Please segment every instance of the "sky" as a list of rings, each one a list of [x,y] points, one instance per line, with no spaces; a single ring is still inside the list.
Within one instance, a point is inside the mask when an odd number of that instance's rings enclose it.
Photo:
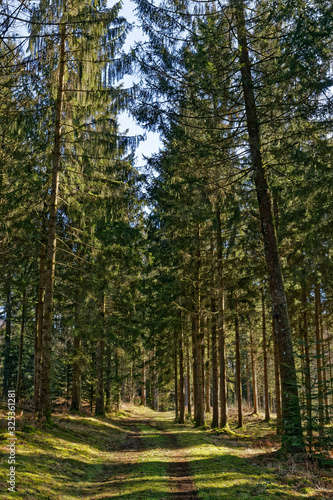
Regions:
[[[135,120],[126,113],[122,113],[119,117],[120,128],[122,132],[128,129],[128,135],[146,135],[146,140],[141,142],[139,146],[136,150],[136,165],[138,168],[145,165],[144,155],[148,157],[152,154],[158,151],[161,146],[161,144],[158,133],[150,132],[145,131]],[[123,0],[123,8],[121,12],[121,15],[126,18],[129,23],[139,24],[134,12],[136,5],[129,0]],[[134,27],[128,36],[124,48],[126,52],[137,41],[141,40],[145,37],[139,27]],[[133,81],[133,77],[126,77],[124,80],[124,86],[129,87]],[[111,6],[115,2],[109,0],[108,4]]]

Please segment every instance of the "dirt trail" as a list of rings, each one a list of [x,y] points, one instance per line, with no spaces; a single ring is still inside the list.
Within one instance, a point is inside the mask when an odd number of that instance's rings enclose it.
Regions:
[[[176,500],[187,499],[199,499],[193,480],[188,462],[182,450],[179,445],[176,434],[175,434],[170,431],[166,431],[154,426],[156,428],[165,436],[169,439],[169,448],[167,451],[168,458],[172,460],[169,463],[169,470],[171,485],[172,499]]]
[[[145,447],[144,436],[137,427],[144,425],[149,426],[155,432],[161,433],[168,441],[168,446],[160,450],[160,460],[168,463],[168,475],[170,483],[170,488],[171,492],[170,497],[173,500],[193,500],[199,498],[193,480],[188,462],[185,455],[178,442],[177,435],[171,431],[164,430],[153,418],[149,419],[137,417],[122,420],[122,424],[131,429],[127,439],[122,448],[120,453],[128,452],[128,457],[122,456],[122,462],[124,466],[126,462],[130,468],[133,464],[133,458],[131,453],[135,451],[144,451]]]
[[[178,442],[177,435],[171,431],[167,431],[160,426],[153,418],[149,420],[141,420],[140,423],[145,424],[152,428],[155,432],[157,431],[167,438],[169,445],[163,450],[161,450],[161,460],[164,459],[168,464],[168,471],[172,500],[193,499],[197,499],[199,498],[194,484],[189,465],[183,451]]]

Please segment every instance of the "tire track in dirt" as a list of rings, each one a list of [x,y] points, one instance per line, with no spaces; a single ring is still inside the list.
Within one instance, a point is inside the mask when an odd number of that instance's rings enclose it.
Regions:
[[[188,462],[179,444],[176,434],[171,431],[167,431],[157,425],[152,424],[150,420],[149,426],[158,431],[167,438],[170,444],[167,451],[169,474],[169,478],[171,485],[171,496],[172,500],[190,500],[199,499],[199,497],[196,489]]]

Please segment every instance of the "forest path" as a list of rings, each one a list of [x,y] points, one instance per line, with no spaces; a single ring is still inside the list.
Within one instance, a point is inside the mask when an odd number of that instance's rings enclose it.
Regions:
[[[190,422],[184,425],[174,424],[174,412],[155,412],[147,408],[123,405],[117,416],[110,414],[104,417],[97,417],[86,412],[82,415],[72,415],[66,410],[52,414],[53,425],[46,429],[41,428],[31,414],[17,414],[16,425],[16,447],[17,455],[15,500],[105,500],[110,499],[139,500],[171,500],[192,499],[211,500],[220,499],[227,500],[254,499],[287,500],[302,499],[306,500],[333,499],[333,469],[325,468],[321,469],[305,458],[286,457],[282,461],[275,452],[279,445],[276,439],[274,423],[263,422],[263,416],[244,415],[244,429],[237,429],[237,414],[230,408],[230,427],[234,432],[227,434],[206,429],[194,429]],[[5,458],[0,465],[0,500],[8,500],[6,477],[8,470],[7,414],[0,411],[0,454]]]
[[[112,457],[112,463],[106,465],[102,474],[102,483],[106,486],[111,484],[117,492],[116,498],[170,500],[195,499],[199,498],[195,487],[185,453],[178,442],[177,433],[169,429],[173,416],[165,414],[161,415],[146,408],[132,408],[122,412],[118,420],[119,424],[128,434],[118,450],[110,450]],[[91,500],[101,498],[114,498],[112,496],[105,496],[87,497]],[[103,490],[106,494],[105,488],[100,484],[99,493]]]

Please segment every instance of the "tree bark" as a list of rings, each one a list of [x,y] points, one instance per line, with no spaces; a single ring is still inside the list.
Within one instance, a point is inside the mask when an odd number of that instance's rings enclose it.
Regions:
[[[192,335],[193,357],[193,371],[194,407],[194,414],[195,426],[198,427],[203,426],[205,422],[204,405],[204,382],[202,362],[202,333],[200,330],[200,282],[199,284],[200,276],[200,257],[199,236],[199,232],[198,230],[197,243],[198,247],[196,253],[194,265],[193,301],[192,322]]]
[[[158,375],[156,363],[156,348],[154,345],[153,354],[153,381],[152,386],[153,384],[152,395],[152,406],[155,411],[159,410],[158,409]]]
[[[189,336],[186,336],[186,363],[187,383],[187,411],[189,416],[191,416],[191,371],[190,366],[191,368],[190,357]]]
[[[59,179],[61,164],[61,118],[63,106],[64,81],[65,63],[65,39],[66,27],[64,23],[60,25],[60,41],[59,70],[55,111],[54,145],[52,155],[52,171],[50,203],[46,259],[45,280],[45,313],[43,326],[42,353],[42,360],[41,381],[38,407],[48,423],[51,419],[51,360],[53,313],[53,298],[55,271],[56,243],[56,228],[58,205]]]
[[[267,349],[266,332],[266,320],[265,305],[265,301],[264,290],[262,290],[262,326],[263,346],[263,350],[264,372],[264,384],[265,406],[265,421],[268,422],[270,421],[269,392],[268,369]]]
[[[179,423],[184,425],[185,419],[185,405],[184,384],[184,343],[183,336],[184,338],[183,327],[183,322],[181,322],[180,336],[179,349]]]
[[[104,348],[105,326],[105,297],[103,293],[101,308],[101,328],[102,334],[98,341],[97,348],[97,357],[96,361],[97,367],[96,393],[95,410],[95,415],[105,415],[104,385]]]
[[[281,426],[282,424],[281,398],[280,381],[279,361],[278,354],[278,347],[276,334],[275,329],[275,322],[273,319],[272,325],[274,344],[274,358],[275,380],[275,390],[276,402],[277,424],[277,434],[280,435],[282,430]]]
[[[255,98],[248,47],[245,17],[243,0],[234,0],[239,49],[240,67],[250,149],[255,184],[259,208],[265,251],[265,258],[270,287],[274,319],[276,323],[276,334],[278,338],[280,369],[282,392],[282,412],[283,428],[282,445],[285,450],[292,453],[296,453],[305,451],[301,422],[297,385],[297,381],[288,310],[278,247],[273,217],[271,197],[269,192],[265,169],[263,164],[259,122]]]
[[[325,344],[324,331],[322,313],[322,309],[320,312],[320,325],[321,347],[321,352],[323,367],[323,385],[325,405],[325,424],[329,426],[330,420],[330,409],[328,397],[329,394],[327,378],[327,366],[325,348]]]
[[[217,272],[218,306],[217,328],[218,332],[220,380],[220,428],[227,426],[228,422],[227,397],[226,363],[225,348],[225,324],[224,299],[223,261],[222,240],[221,231],[222,233],[220,207],[217,203],[216,214],[216,238],[217,260]]]
[[[310,366],[310,353],[309,349],[308,328],[307,300],[307,292],[305,282],[302,285],[302,295],[303,317],[303,330],[304,352],[304,365],[305,385],[306,403],[307,425],[307,434],[309,445],[309,451],[312,452],[312,436],[313,432],[312,413],[312,398]]]
[[[241,371],[241,364],[240,341],[239,329],[238,306],[236,299],[235,308],[235,339],[236,361],[236,392],[237,398],[238,420],[237,427],[243,427],[242,402],[242,394]]]
[[[258,414],[258,397],[257,384],[256,363],[253,340],[253,334],[251,329],[250,332],[250,340],[251,362],[252,375],[253,397],[253,414]]]
[[[178,386],[178,358],[177,354],[178,348],[178,343],[176,338],[175,337],[174,354],[174,380],[175,400],[175,419],[176,423],[178,421],[179,407]]]
[[[35,413],[39,413],[40,390],[42,362],[42,340],[44,316],[44,298],[45,276],[46,239],[45,228],[46,223],[44,219],[42,227],[42,233],[40,255],[39,275],[38,292],[38,301],[36,305],[36,314],[35,337],[34,362],[34,409]]]
[[[81,313],[80,292],[79,288],[81,279],[81,276],[79,272],[79,282],[77,286],[76,294],[75,309],[75,328],[73,344],[73,350],[72,373],[72,384],[71,405],[70,410],[73,412],[81,412],[81,338],[80,329],[81,325],[80,318]]]
[[[207,358],[205,364],[206,369],[205,372],[205,376],[206,382],[205,386],[205,390],[206,410],[205,408],[206,413],[210,413],[210,354],[211,356],[210,349],[210,335],[208,321],[207,324],[207,341],[206,339],[207,347]]]
[[[324,399],[323,376],[322,358],[321,341],[320,324],[321,308],[320,287],[318,281],[315,285],[315,319],[316,341],[316,360],[317,368],[318,390],[318,401],[319,423],[319,435],[323,436],[325,422],[324,413]]]
[[[142,372],[141,391],[141,403],[139,403],[143,406],[146,406],[146,375],[145,356],[145,351],[143,348],[143,357]]]
[[[6,290],[6,295],[5,318],[5,332],[4,355],[4,365],[3,372],[4,376],[3,385],[3,394],[5,399],[7,400],[7,395],[11,385],[12,368],[11,365],[11,332],[12,310],[12,297],[11,286],[12,285],[8,284]]]
[[[217,331],[216,319],[216,301],[214,297],[212,297],[211,302],[211,333],[212,355],[212,379],[213,407],[212,428],[217,428],[219,424],[219,398],[218,361]]]
[[[19,350],[18,371],[17,375],[16,394],[16,401],[19,402],[20,398],[21,383],[22,373],[22,359],[23,353],[24,333],[25,329],[26,309],[26,301],[27,303],[26,294],[26,289],[23,290],[22,299],[22,316],[21,320],[20,343]]]
[[[111,344],[110,340],[107,341],[106,358],[106,370],[105,391],[105,411],[110,413],[111,409]],[[129,390],[130,400],[131,402],[131,385],[132,381],[130,376],[130,385]]]

